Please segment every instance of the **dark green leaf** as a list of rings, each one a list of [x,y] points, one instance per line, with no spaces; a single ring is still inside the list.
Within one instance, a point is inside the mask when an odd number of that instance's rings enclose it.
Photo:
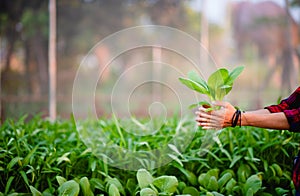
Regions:
[[[90,183],[93,188],[96,189],[100,189],[98,190],[104,191],[105,189],[104,184],[103,186],[104,182],[103,183],[100,179],[96,178],[92,178],[91,180],[90,178]]]
[[[20,174],[22,177],[27,186],[29,186],[29,184],[28,179],[26,174],[23,170],[19,172],[21,173]]]
[[[184,168],[180,166],[174,165],[174,166],[180,170],[186,177],[191,184],[195,186],[196,184],[197,186],[197,178],[194,173],[188,170],[187,170]]]
[[[7,195],[8,191],[9,193],[10,187],[14,178],[14,176],[10,176],[7,182],[5,187],[5,191],[4,194]]]
[[[235,164],[235,163],[239,161],[242,157],[241,155],[237,155],[235,156],[234,156],[232,161],[229,167],[230,168],[232,168]]]
[[[183,194],[185,194],[193,196],[199,196],[200,194],[198,190],[194,187],[190,186],[189,186],[185,188],[184,187]]]
[[[29,163],[30,157],[31,159],[33,155],[38,148],[39,146],[38,145],[34,147],[29,154],[25,157],[23,161],[23,165],[27,165]]]
[[[7,164],[7,168],[8,170],[12,169],[12,168],[15,164],[19,162],[19,165],[21,165],[21,160],[23,160],[23,158],[21,157],[15,157]]]

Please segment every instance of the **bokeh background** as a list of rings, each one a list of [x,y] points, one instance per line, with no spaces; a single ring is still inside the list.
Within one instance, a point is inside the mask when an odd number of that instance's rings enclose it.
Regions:
[[[219,0],[74,0],[56,0],[56,26],[57,95],[57,116],[61,118],[69,118],[72,111],[72,91],[77,69],[84,58],[95,45],[106,37],[126,28],[143,25],[161,25],[175,28],[192,36],[200,42],[209,54],[198,54],[202,64],[215,68],[224,67],[229,69],[241,65],[245,66],[245,70],[234,85],[232,92],[225,99],[246,110],[259,108],[265,105],[275,103],[280,99],[286,97],[299,85],[300,30],[300,0],[255,1]],[[26,113],[30,116],[40,115],[46,118],[49,114],[49,59],[48,55],[49,41],[49,0],[0,0],[0,29],[1,109],[1,121],[10,118],[18,118]],[[101,88],[96,90],[96,108],[98,116],[105,116],[110,112],[103,100],[110,99],[111,89],[120,74],[133,65],[155,59],[181,69],[185,74],[191,69],[182,58],[168,50],[145,47],[126,52],[113,61],[102,77]],[[134,114],[142,116],[148,112],[143,107],[151,102],[150,98],[165,96],[168,102],[175,107],[176,102],[161,88],[156,92],[143,89],[139,95],[152,95],[134,98],[131,104]],[[100,67],[102,62],[110,58],[110,52],[108,48],[102,47],[97,52],[97,61]],[[146,71],[139,74],[131,76],[131,80],[137,79],[149,73]],[[178,82],[176,77],[168,76],[169,81]],[[164,70],[156,70],[156,74],[164,75]],[[185,88],[179,84],[178,89]],[[120,95],[120,101],[125,99]]]

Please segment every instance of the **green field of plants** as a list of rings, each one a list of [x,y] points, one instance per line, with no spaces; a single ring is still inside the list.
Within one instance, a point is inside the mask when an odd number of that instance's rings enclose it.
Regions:
[[[195,123],[193,118],[182,121],[175,117],[169,117],[162,127],[154,134],[145,136],[127,133],[125,126],[119,126],[118,119],[103,119],[81,123],[83,127],[99,127],[112,143],[135,152],[148,152],[166,145],[172,153],[166,155],[173,160],[156,168],[151,167],[151,161],[147,162],[147,158],[141,160],[138,156],[135,161],[139,167],[135,171],[122,169],[122,164],[130,164],[126,160],[118,162],[117,166],[113,166],[94,153],[93,149],[87,147],[78,132],[73,118],[69,120],[58,120],[53,122],[37,117],[30,120],[24,117],[17,121],[7,120],[3,123],[0,129],[0,195],[110,195],[114,196],[121,195],[213,195],[258,195],[273,196],[292,195],[294,190],[291,178],[291,174],[293,158],[296,154],[300,137],[296,133],[248,127],[227,128],[210,134],[200,128],[195,129]],[[195,131],[193,137],[185,148],[180,145],[181,141],[185,141],[187,136],[183,132],[178,134],[179,126],[186,131]],[[203,143],[211,139],[210,146],[203,147]],[[108,148],[104,151],[108,154],[110,150],[114,152],[115,148]],[[177,138],[176,142],[171,142],[175,134]]]

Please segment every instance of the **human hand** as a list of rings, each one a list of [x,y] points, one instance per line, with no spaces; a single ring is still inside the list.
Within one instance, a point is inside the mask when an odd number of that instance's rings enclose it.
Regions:
[[[207,111],[207,108],[202,107],[201,105],[196,112],[197,118],[196,116],[197,125],[202,127],[204,129],[209,130],[207,129],[212,129],[217,130],[222,128],[231,126],[232,124],[232,117],[236,110],[229,102],[217,101],[213,103],[212,107],[215,108],[220,108],[218,109]]]

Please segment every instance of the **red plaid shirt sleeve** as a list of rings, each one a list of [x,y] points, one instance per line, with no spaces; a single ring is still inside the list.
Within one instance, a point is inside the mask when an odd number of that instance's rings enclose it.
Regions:
[[[273,105],[265,107],[265,109],[267,109],[272,113],[280,112],[284,112],[284,113],[287,118],[290,128],[289,130],[294,132],[299,131],[300,131],[300,87],[298,87],[288,98],[281,101],[281,103],[277,105]]]

